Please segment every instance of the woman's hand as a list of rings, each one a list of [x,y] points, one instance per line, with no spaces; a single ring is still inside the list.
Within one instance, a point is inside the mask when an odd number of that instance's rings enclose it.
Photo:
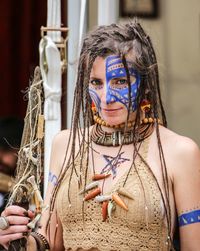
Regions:
[[[7,229],[2,230],[1,227],[2,227],[0,223],[0,244],[5,247],[3,248],[8,248],[10,242],[14,240],[23,238],[25,236],[31,231],[27,226],[27,224],[31,221],[34,216],[33,212],[29,210],[27,212],[24,208],[17,206],[9,206],[2,212],[1,216],[5,217],[3,220],[2,218],[3,222],[5,218],[5,220],[6,225],[8,222],[8,227],[5,228]]]

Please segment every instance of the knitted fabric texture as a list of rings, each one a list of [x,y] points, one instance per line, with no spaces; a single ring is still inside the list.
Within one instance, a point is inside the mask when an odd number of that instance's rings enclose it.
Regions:
[[[63,236],[65,249],[73,251],[78,250],[93,250],[108,251],[121,250],[126,251],[130,250],[139,251],[166,251],[171,249],[167,243],[167,230],[162,202],[161,195],[155,180],[151,173],[138,155],[135,160],[137,173],[133,166],[124,187],[134,196],[134,201],[123,196],[123,200],[128,207],[128,212],[118,206],[114,212],[112,218],[102,222],[101,203],[92,200],[84,202],[84,223],[83,220],[82,211],[83,195],[79,195],[79,190],[75,174],[73,175],[70,189],[71,207],[69,204],[67,195],[69,180],[69,175],[66,175],[58,193],[57,202],[57,211],[63,227]],[[145,160],[147,157],[148,146],[149,138],[141,144],[140,153]],[[123,186],[127,173],[125,173],[111,189],[111,192]],[[89,169],[88,173],[87,184],[91,181],[92,172]],[[78,158],[75,165],[79,165],[80,160]],[[145,191],[145,198],[141,182],[141,180]],[[141,178],[139,180],[138,173]]]

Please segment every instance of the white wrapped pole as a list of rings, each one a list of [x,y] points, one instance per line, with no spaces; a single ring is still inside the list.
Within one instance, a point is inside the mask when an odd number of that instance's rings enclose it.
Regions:
[[[79,50],[80,52],[83,37],[85,25],[86,12],[87,0],[82,0],[81,3],[80,18],[79,33]]]
[[[98,0],[98,25],[108,25],[112,23],[116,23],[118,21],[119,15],[119,1],[117,0]]]
[[[51,148],[53,138],[61,129],[61,107],[60,103],[62,91],[61,90],[62,78],[61,63],[61,59],[60,52],[56,46],[55,42],[60,42],[61,38],[61,31],[49,31],[46,36],[41,39],[39,47],[40,59],[40,65],[43,82],[44,94],[45,98],[44,105],[45,129],[44,150],[44,194],[45,194],[48,182],[49,168]],[[60,28],[61,23],[61,19],[60,0],[48,0],[48,16],[47,27],[56,28]]]
[[[61,4],[60,0],[48,0],[47,11],[47,27],[60,28],[61,24]],[[61,32],[59,31],[48,31],[47,34],[54,42],[60,42],[61,38]]]
[[[72,93],[74,93],[74,92],[77,70],[79,53],[80,51],[83,34],[84,34],[87,28],[86,21],[87,4],[87,0],[68,0],[68,9],[67,15],[68,19],[67,21],[69,30],[68,49],[68,58],[67,79],[67,128],[70,128],[71,123],[72,111],[73,97]]]

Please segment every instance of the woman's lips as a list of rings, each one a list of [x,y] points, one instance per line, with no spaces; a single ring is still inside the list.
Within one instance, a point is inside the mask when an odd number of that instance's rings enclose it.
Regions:
[[[102,111],[109,113],[115,112],[120,110],[124,108],[117,108],[113,109],[109,108],[102,108]]]

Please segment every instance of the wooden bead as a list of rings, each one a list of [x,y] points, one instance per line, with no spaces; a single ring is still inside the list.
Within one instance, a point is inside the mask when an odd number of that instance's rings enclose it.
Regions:
[[[102,121],[102,125],[105,126],[106,126],[106,122],[104,121]]]
[[[110,128],[119,129],[121,128],[122,129],[124,128],[126,124],[124,123],[123,123],[116,125],[110,125],[105,121],[99,117],[95,115],[93,117],[94,120],[97,124],[105,126]],[[129,121],[127,124],[128,128],[129,128],[133,127],[134,123],[134,121]]]
[[[128,122],[127,126],[128,124],[128,128],[131,128],[132,127],[132,123],[130,122]]]

